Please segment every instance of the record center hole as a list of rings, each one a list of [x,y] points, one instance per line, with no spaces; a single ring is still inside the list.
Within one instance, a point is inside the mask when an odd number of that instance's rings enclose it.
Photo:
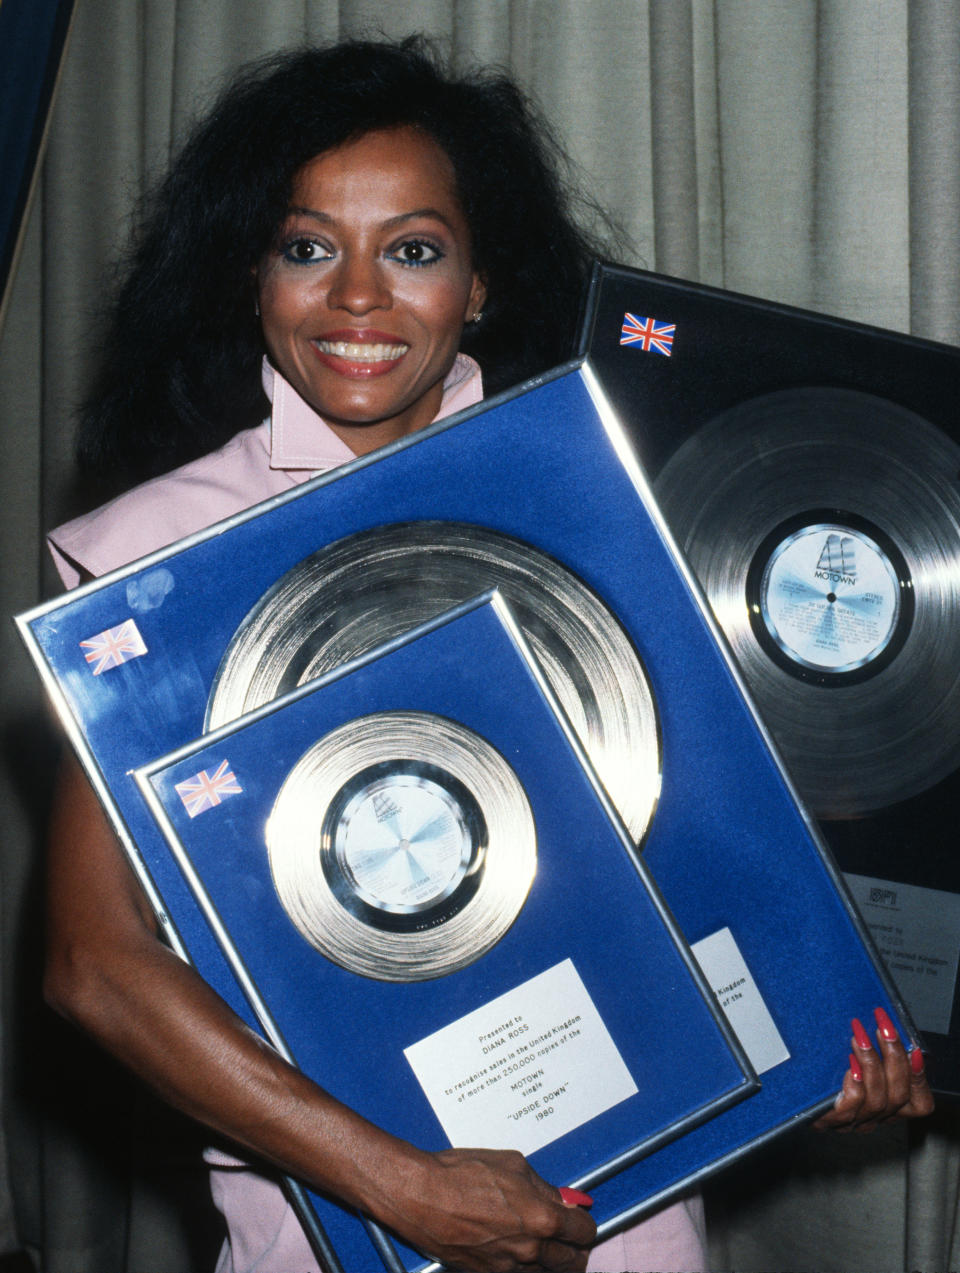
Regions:
[[[409,839],[404,838],[399,841],[399,849],[404,852],[409,851],[410,847],[410,843]]]
[[[832,592],[828,593],[826,598],[828,602],[832,603],[836,601],[836,594]]]

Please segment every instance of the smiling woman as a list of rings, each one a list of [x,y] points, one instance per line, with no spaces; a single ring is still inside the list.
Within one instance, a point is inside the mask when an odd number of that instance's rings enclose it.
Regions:
[[[149,207],[113,310],[99,378],[83,411],[80,447],[89,467],[103,478],[143,484],[49,535],[65,583],[101,574],[480,400],[485,387],[503,388],[567,358],[591,252],[558,174],[561,154],[514,85],[499,74],[447,77],[421,41],[396,44],[353,43],[276,58],[243,74],[196,129]],[[83,774],[67,764],[51,825],[47,990],[49,1001],[160,1092],[264,1167],[279,1169],[377,1220],[452,1269],[537,1269],[702,1268],[704,1259],[698,1201],[680,1202],[591,1252],[596,1226],[581,1206],[541,1179],[518,1153],[457,1148],[430,1154],[373,1126],[281,1060],[161,941],[156,920]],[[214,1175],[214,1191],[231,1230],[217,1272],[291,1273],[319,1268],[280,1189],[258,1170],[229,1158]],[[923,1113],[930,1101],[920,1062],[912,1076],[903,1045],[882,1021],[876,1052],[860,1028],[842,1094],[826,1125],[867,1125],[898,1112]]]
[[[312,160],[294,178],[291,207],[275,244],[260,262],[257,277],[263,336],[272,364],[355,454],[363,454],[422,427],[436,416],[442,399],[443,383],[458,351],[464,322],[474,321],[482,309],[486,290],[472,262],[471,234],[457,194],[453,168],[447,155],[432,138],[411,126],[368,133]]]
[[[422,308],[412,297],[446,293],[454,274],[467,288],[442,341],[479,362],[487,393],[508,387],[569,357],[590,260],[601,250],[583,224],[607,225],[602,213],[570,185],[566,155],[513,82],[489,69],[449,78],[426,42],[413,38],[397,45],[354,42],[271,57],[243,71],[195,130],[147,205],[121,274],[99,371],[81,415],[79,454],[85,470],[117,491],[210,452],[262,420],[270,407],[260,380],[263,350],[319,334],[302,328],[295,338],[297,297],[306,305],[331,273],[333,306],[343,316],[352,289],[384,286],[414,323]],[[396,336],[379,298],[372,307],[377,320],[337,319],[322,335],[344,331],[352,344],[357,326]],[[278,323],[257,314],[257,291],[262,308],[278,292]],[[401,361],[408,367],[427,352],[418,337]],[[377,222],[383,233],[370,256]],[[362,172],[352,162],[366,154]],[[434,383],[430,403],[440,403]]]
[[[514,85],[497,75],[448,79],[418,40],[398,45],[359,43],[289,54],[243,74],[194,133],[150,207],[115,305],[100,377],[83,413],[82,450],[95,471],[152,479],[50,535],[51,546],[66,583],[109,570],[320,472],[409,433],[482,397],[480,362],[493,383],[505,384],[566,358],[590,255],[588,241],[574,225],[550,156],[554,148]],[[255,1159],[262,1170],[216,1156],[213,1189],[230,1231],[217,1272],[289,1273],[319,1268],[293,1213],[263,1168],[278,1168],[376,1219],[453,1269],[584,1269],[596,1229],[587,1212],[537,1176],[518,1153],[457,1149],[429,1154],[374,1127],[289,1066],[244,1027],[202,980],[162,945],[154,918],[82,774],[71,764],[64,773],[51,831],[47,993],[51,1002],[166,1096]]]

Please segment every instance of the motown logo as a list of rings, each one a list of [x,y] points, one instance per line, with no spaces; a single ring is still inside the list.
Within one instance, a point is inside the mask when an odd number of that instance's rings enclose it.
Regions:
[[[372,797],[375,814],[378,822],[384,822],[400,813],[401,809],[395,800],[382,792],[375,792]]]
[[[850,536],[846,536],[831,532],[826,539],[814,572],[816,578],[835,584],[840,582],[853,586],[856,582],[856,565],[854,548],[855,540]]]

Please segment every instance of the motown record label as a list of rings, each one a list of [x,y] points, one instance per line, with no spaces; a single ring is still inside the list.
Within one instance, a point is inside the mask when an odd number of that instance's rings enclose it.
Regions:
[[[459,889],[465,876],[474,868],[485,839],[483,822],[469,792],[450,774],[438,767],[397,760],[362,769],[338,793],[325,814],[321,837],[323,867],[335,893],[349,909],[369,910],[373,924],[385,925],[386,916],[419,918]]]
[[[643,840],[659,793],[660,767],[658,728],[653,694],[635,647],[607,606],[568,568],[524,542],[483,527],[444,522],[422,522],[387,525],[334,542],[298,564],[270,589],[238,628],[225,653],[208,703],[207,728],[214,728],[406,632],[451,607],[494,586],[504,594],[562,706],[636,842]]]
[[[884,651],[895,631],[900,612],[900,580],[888,557],[866,533],[853,531],[852,527],[829,523],[809,526],[786,536],[762,566],[759,612],[769,633],[788,659],[800,666],[824,673],[843,673],[869,664]]]
[[[714,419],[686,441],[667,462],[656,485],[663,512],[688,555],[803,794],[821,817],[838,818],[868,813],[924,791],[958,767],[960,755],[960,448],[926,420],[890,402],[848,390],[811,388],[779,392],[748,401]]]
[[[503,757],[480,736],[456,722],[422,712],[380,712],[350,722],[330,732],[297,760],[277,797],[266,832],[272,877],[281,903],[298,930],[321,953],[349,971],[386,981],[417,981],[448,974],[474,961],[498,942],[520,913],[536,870],[536,836],[532,815],[521,784]]]

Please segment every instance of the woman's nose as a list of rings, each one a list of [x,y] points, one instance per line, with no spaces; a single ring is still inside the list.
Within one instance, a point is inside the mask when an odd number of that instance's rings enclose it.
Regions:
[[[358,254],[344,256],[337,264],[328,294],[328,302],[332,308],[341,308],[355,315],[367,313],[374,309],[389,308],[393,300],[381,261]]]

